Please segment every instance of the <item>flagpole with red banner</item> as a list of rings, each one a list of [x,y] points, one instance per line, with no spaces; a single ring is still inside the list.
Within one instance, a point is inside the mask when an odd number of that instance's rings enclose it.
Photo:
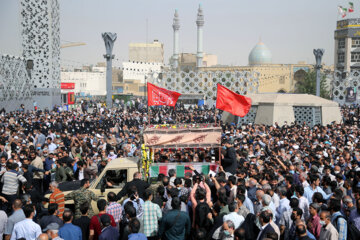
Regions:
[[[177,92],[168,90],[164,88],[162,88],[148,82],[147,83],[147,88],[148,104],[148,108],[149,124],[150,126],[151,111],[150,106],[158,106],[162,105],[171,106],[175,108],[177,102],[179,97],[181,96],[181,94]]]
[[[148,103],[148,82],[147,78],[148,79],[146,75],[145,77],[145,82],[146,86],[144,87],[146,87],[145,92],[145,97],[147,101],[147,108],[148,116],[147,114],[148,118],[147,116],[148,123],[146,124],[150,125],[150,107]]]
[[[218,152],[219,161],[219,166],[221,166],[221,139],[220,141],[220,147],[218,149],[219,154]],[[217,109],[215,106],[214,118],[215,116],[215,126],[217,126]],[[217,100],[217,95],[216,98]],[[219,125],[220,127],[220,124]]]
[[[250,111],[251,105],[251,98],[238,94],[230,90],[218,83],[217,86],[216,104],[216,108],[221,110],[226,111],[236,116],[243,117]],[[221,166],[221,148],[219,148],[219,162]]]
[[[217,86],[217,91],[216,108],[221,110],[226,111],[236,116],[242,117],[246,116],[249,111],[250,111],[251,105],[251,98],[238,94],[232,91],[218,83]]]

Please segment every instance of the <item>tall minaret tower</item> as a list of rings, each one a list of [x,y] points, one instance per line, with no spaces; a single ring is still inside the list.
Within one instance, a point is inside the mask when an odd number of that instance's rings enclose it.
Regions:
[[[197,54],[196,58],[197,58],[196,66],[198,67],[202,67],[203,55],[203,35],[204,17],[203,12],[201,4],[200,3],[198,10],[196,23],[197,25]]]
[[[174,15],[173,21],[173,25],[172,25],[174,33],[173,40],[173,53],[172,60],[173,68],[176,69],[178,68],[179,64],[179,35],[180,23],[179,18],[178,11],[176,8]]]

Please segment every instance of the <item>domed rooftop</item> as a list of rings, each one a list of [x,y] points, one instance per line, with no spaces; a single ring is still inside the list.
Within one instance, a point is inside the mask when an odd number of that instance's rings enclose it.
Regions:
[[[272,62],[272,55],[270,51],[265,45],[265,44],[260,41],[251,51],[248,58],[249,62],[249,65],[254,65],[271,64]]]

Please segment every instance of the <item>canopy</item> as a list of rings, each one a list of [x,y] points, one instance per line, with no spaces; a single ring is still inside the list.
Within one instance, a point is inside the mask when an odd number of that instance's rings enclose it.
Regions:
[[[199,124],[195,125],[191,124],[189,125],[160,125],[150,126],[144,130],[144,142],[147,147],[156,148],[200,148],[211,147],[213,148],[221,146],[221,135],[222,131],[221,127],[214,126],[210,124],[202,125]]]

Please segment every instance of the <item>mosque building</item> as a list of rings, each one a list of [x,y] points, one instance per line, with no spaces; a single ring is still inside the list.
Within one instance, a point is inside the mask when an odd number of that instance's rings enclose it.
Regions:
[[[307,72],[313,69],[314,65],[303,62],[299,62],[298,64],[274,64],[272,61],[272,54],[269,48],[262,42],[257,43],[250,52],[248,59],[248,66],[229,66],[210,64],[208,62],[205,58],[206,54],[203,53],[203,37],[204,15],[202,8],[200,4],[198,11],[196,24],[197,26],[197,52],[192,58],[188,58],[191,62],[182,60],[183,54],[178,52],[179,46],[179,33],[180,27],[179,14],[177,10],[175,11],[173,23],[174,37],[174,48],[171,65],[173,69],[184,70],[217,71],[242,71],[257,72],[259,77],[259,87],[258,91],[261,93],[275,93],[279,92],[286,93],[294,93],[297,83],[303,80]],[[193,68],[189,70],[189,66],[193,66]]]
[[[268,47],[261,41],[254,46],[254,47],[250,52],[248,58],[248,66],[222,66],[218,67],[216,66],[200,68],[201,70],[206,71],[242,71],[257,72],[259,77],[259,93],[291,93],[295,91],[296,83],[302,81],[308,71],[312,70],[314,66],[303,62],[299,62],[298,64],[274,64],[272,61],[272,54]]]
[[[201,4],[198,9],[196,22],[197,30],[197,48],[196,53],[180,53],[180,21],[179,12],[175,10],[172,27],[173,29],[173,52],[170,58],[170,66],[163,65],[162,71],[188,72],[192,71],[215,72],[235,72],[233,71],[257,73],[258,79],[258,93],[294,93],[296,89],[296,84],[304,80],[306,73],[314,69],[314,65],[303,62],[299,62],[296,64],[279,64],[273,63],[271,50],[260,40],[249,53],[247,66],[233,66],[219,65],[217,59],[217,55],[205,53],[203,49],[203,28],[205,23],[204,18],[204,14]],[[133,77],[129,79],[124,78],[122,83],[119,83],[124,90],[123,93],[140,96],[144,96],[145,92],[144,83]],[[328,72],[333,72],[333,66],[325,66],[322,68]]]

